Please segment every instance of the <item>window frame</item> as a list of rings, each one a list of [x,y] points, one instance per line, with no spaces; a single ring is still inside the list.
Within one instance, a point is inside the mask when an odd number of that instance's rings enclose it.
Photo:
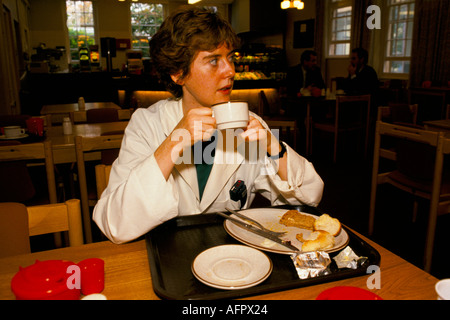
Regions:
[[[98,45],[100,41],[99,40],[98,29],[97,8],[96,1],[94,0],[66,0],[64,1],[65,13],[65,24],[67,37],[68,49],[68,53],[69,63],[79,63],[80,59],[73,59],[72,56],[72,52],[74,51],[70,46],[70,42],[69,27],[67,23],[69,18],[67,5],[67,1],[74,1],[91,2],[92,6],[93,21],[94,35],[93,37],[94,41],[94,45]]]
[[[130,33],[131,44],[130,49],[131,49],[135,50],[145,48],[141,46],[135,47],[134,48],[133,41],[134,41],[133,26],[135,26],[132,22],[132,11],[131,7],[136,4],[141,5],[161,5],[162,7],[162,16],[163,20],[166,18],[167,14],[167,7],[163,0],[162,1],[158,3],[148,2],[134,2],[130,3],[129,9]],[[156,27],[156,31],[159,29],[160,25],[153,24],[151,25],[147,25],[145,26]],[[149,53],[147,56],[145,53],[145,49],[141,52],[143,53],[143,57],[148,58],[149,58]],[[146,49],[149,51],[149,44]]]
[[[354,6],[352,0],[335,0],[326,4],[328,5],[326,9],[328,20],[327,18],[326,35],[326,58],[345,58],[350,56],[351,52],[352,36],[353,38],[352,27],[353,22]],[[341,31],[345,31],[350,32],[350,36],[348,40],[333,40],[333,34],[335,33],[333,30],[333,26],[335,22],[338,18],[334,18],[334,12],[339,9],[346,7],[350,7],[351,9],[349,17],[350,19],[349,29],[345,29]],[[344,54],[336,54],[336,47],[334,50],[334,54],[330,54],[330,49],[332,45],[338,45],[340,44],[348,44],[348,53]]]
[[[384,24],[386,30],[383,34],[382,45],[382,61],[380,62],[380,66],[381,74],[385,77],[389,78],[408,79],[409,77],[410,70],[407,72],[393,72],[385,71],[385,66],[387,62],[404,61],[411,62],[411,50],[409,56],[388,56],[388,52],[391,48],[388,42],[397,40],[404,41],[406,46],[407,41],[410,41],[412,47],[414,32],[414,16],[416,12],[415,0],[404,0],[397,4],[391,4],[392,0],[384,0],[384,10],[387,12],[383,20],[384,21],[383,26]],[[391,8],[395,6],[400,7],[405,4],[408,5],[408,12],[412,4],[414,8],[412,19],[408,13],[408,18],[403,20],[399,19],[395,20],[398,24],[399,21],[406,23],[407,28],[411,28],[410,32],[406,31],[406,37],[402,39],[390,39],[389,35],[392,29],[391,22]],[[409,32],[410,37],[407,36]]]

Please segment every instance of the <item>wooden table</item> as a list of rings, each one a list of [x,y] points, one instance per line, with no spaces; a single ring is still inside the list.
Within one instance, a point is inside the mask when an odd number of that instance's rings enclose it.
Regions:
[[[62,118],[65,116],[69,116],[71,112],[80,111],[77,103],[72,103],[70,104],[64,104],[44,105],[40,111],[41,115],[51,115],[51,122],[62,122]],[[106,108],[110,108],[121,109],[120,106],[112,102],[86,102],[85,105],[85,110],[97,109]]]
[[[152,299],[160,299],[153,290],[152,285],[145,240],[141,240],[132,243],[116,245],[108,241],[90,244],[77,247],[71,247],[0,259],[0,299],[15,299],[10,287],[11,279],[19,269],[19,266],[25,267],[35,263],[35,260],[65,259],[77,263],[83,259],[95,257],[103,259],[105,263],[105,288],[103,293],[109,300],[122,299]],[[426,299],[435,300],[436,296],[434,286],[438,280],[434,277],[359,234],[357,234],[375,248],[381,254],[380,275],[381,284],[379,289],[370,289],[385,300],[422,300]],[[274,299],[279,300],[314,300],[319,293],[328,288],[339,286],[354,286],[367,289],[367,282],[371,275],[367,275],[333,282],[250,297],[247,299],[264,300]]]
[[[450,137],[450,119],[444,119],[442,120],[436,120],[424,121],[423,123],[426,129],[426,130],[435,131],[445,132],[445,137]]]
[[[48,127],[46,133],[47,139],[51,140],[55,164],[76,162],[75,147],[74,137],[77,136],[92,137],[99,136],[107,132],[124,130],[128,124],[128,121],[120,121],[116,122],[101,123],[89,124],[81,124],[73,125],[73,131],[72,135],[64,135],[63,132],[62,126],[56,126]]]

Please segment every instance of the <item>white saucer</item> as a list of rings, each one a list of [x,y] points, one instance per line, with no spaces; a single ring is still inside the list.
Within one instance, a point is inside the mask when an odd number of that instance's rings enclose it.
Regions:
[[[21,135],[14,137],[7,137],[4,135],[0,135],[0,140],[13,140],[20,139],[28,137],[28,134],[21,134]]]
[[[272,271],[273,266],[271,261],[265,253],[250,247],[242,245],[223,245],[208,249],[199,254],[194,260],[191,268],[194,275],[198,280],[207,285],[219,289],[232,290],[248,288],[256,285],[262,282],[268,278]]]

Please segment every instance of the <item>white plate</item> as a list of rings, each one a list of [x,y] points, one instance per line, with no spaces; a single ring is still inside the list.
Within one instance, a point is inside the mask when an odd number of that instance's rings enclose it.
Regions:
[[[280,239],[291,241],[291,244],[301,250],[302,242],[296,239],[297,234],[302,233],[305,238],[313,231],[294,227],[288,227],[279,223],[280,218],[288,211],[287,209],[269,208],[259,208],[257,209],[250,209],[241,211],[239,212],[259,222],[265,227],[273,231],[284,231],[288,232]],[[285,254],[290,254],[294,252],[281,245],[263,237],[246,230],[236,225],[228,220],[224,220],[224,227],[228,234],[240,242],[258,249],[270,252]],[[323,251],[325,251],[329,253],[338,251],[345,247],[349,241],[349,237],[346,231],[342,228],[340,232],[335,238],[335,243],[334,247]],[[302,214],[310,215],[317,219],[318,217],[308,213],[302,212]],[[232,215],[235,218],[240,219],[239,217]]]
[[[7,137],[4,135],[0,135],[0,140],[11,140],[20,139],[28,137],[28,134],[21,134],[21,135],[14,137]]]
[[[273,266],[271,261],[265,253],[247,246],[239,245],[223,245],[210,248],[204,251],[197,256],[192,263],[192,272],[197,279],[203,283],[209,286],[220,289],[232,290],[248,288],[256,285],[268,278],[272,271]]]

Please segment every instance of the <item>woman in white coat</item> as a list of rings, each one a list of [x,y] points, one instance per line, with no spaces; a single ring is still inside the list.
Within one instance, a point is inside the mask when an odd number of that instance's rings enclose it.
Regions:
[[[151,56],[161,80],[176,99],[163,100],[145,109],[140,107],[133,115],[125,131],[119,157],[113,164],[108,185],[94,209],[93,219],[105,235],[114,243],[123,243],[137,238],[162,223],[176,216],[224,211],[226,206],[236,209],[249,207],[257,191],[271,201],[272,205],[287,204],[303,204],[317,206],[322,197],[323,183],[311,164],[287,145],[273,137],[263,119],[250,112],[248,127],[232,141],[231,148],[221,140],[226,134],[217,134],[216,123],[210,107],[215,104],[229,101],[235,74],[233,55],[239,44],[237,37],[227,22],[208,10],[194,7],[189,7],[176,12],[166,19],[158,32],[153,37],[150,44]],[[238,201],[230,199],[230,189],[240,180],[245,184],[247,193]],[[190,152],[203,142],[202,155],[213,161],[191,162]],[[255,159],[251,150],[255,143],[267,149]],[[208,140],[214,143],[208,146]]]

